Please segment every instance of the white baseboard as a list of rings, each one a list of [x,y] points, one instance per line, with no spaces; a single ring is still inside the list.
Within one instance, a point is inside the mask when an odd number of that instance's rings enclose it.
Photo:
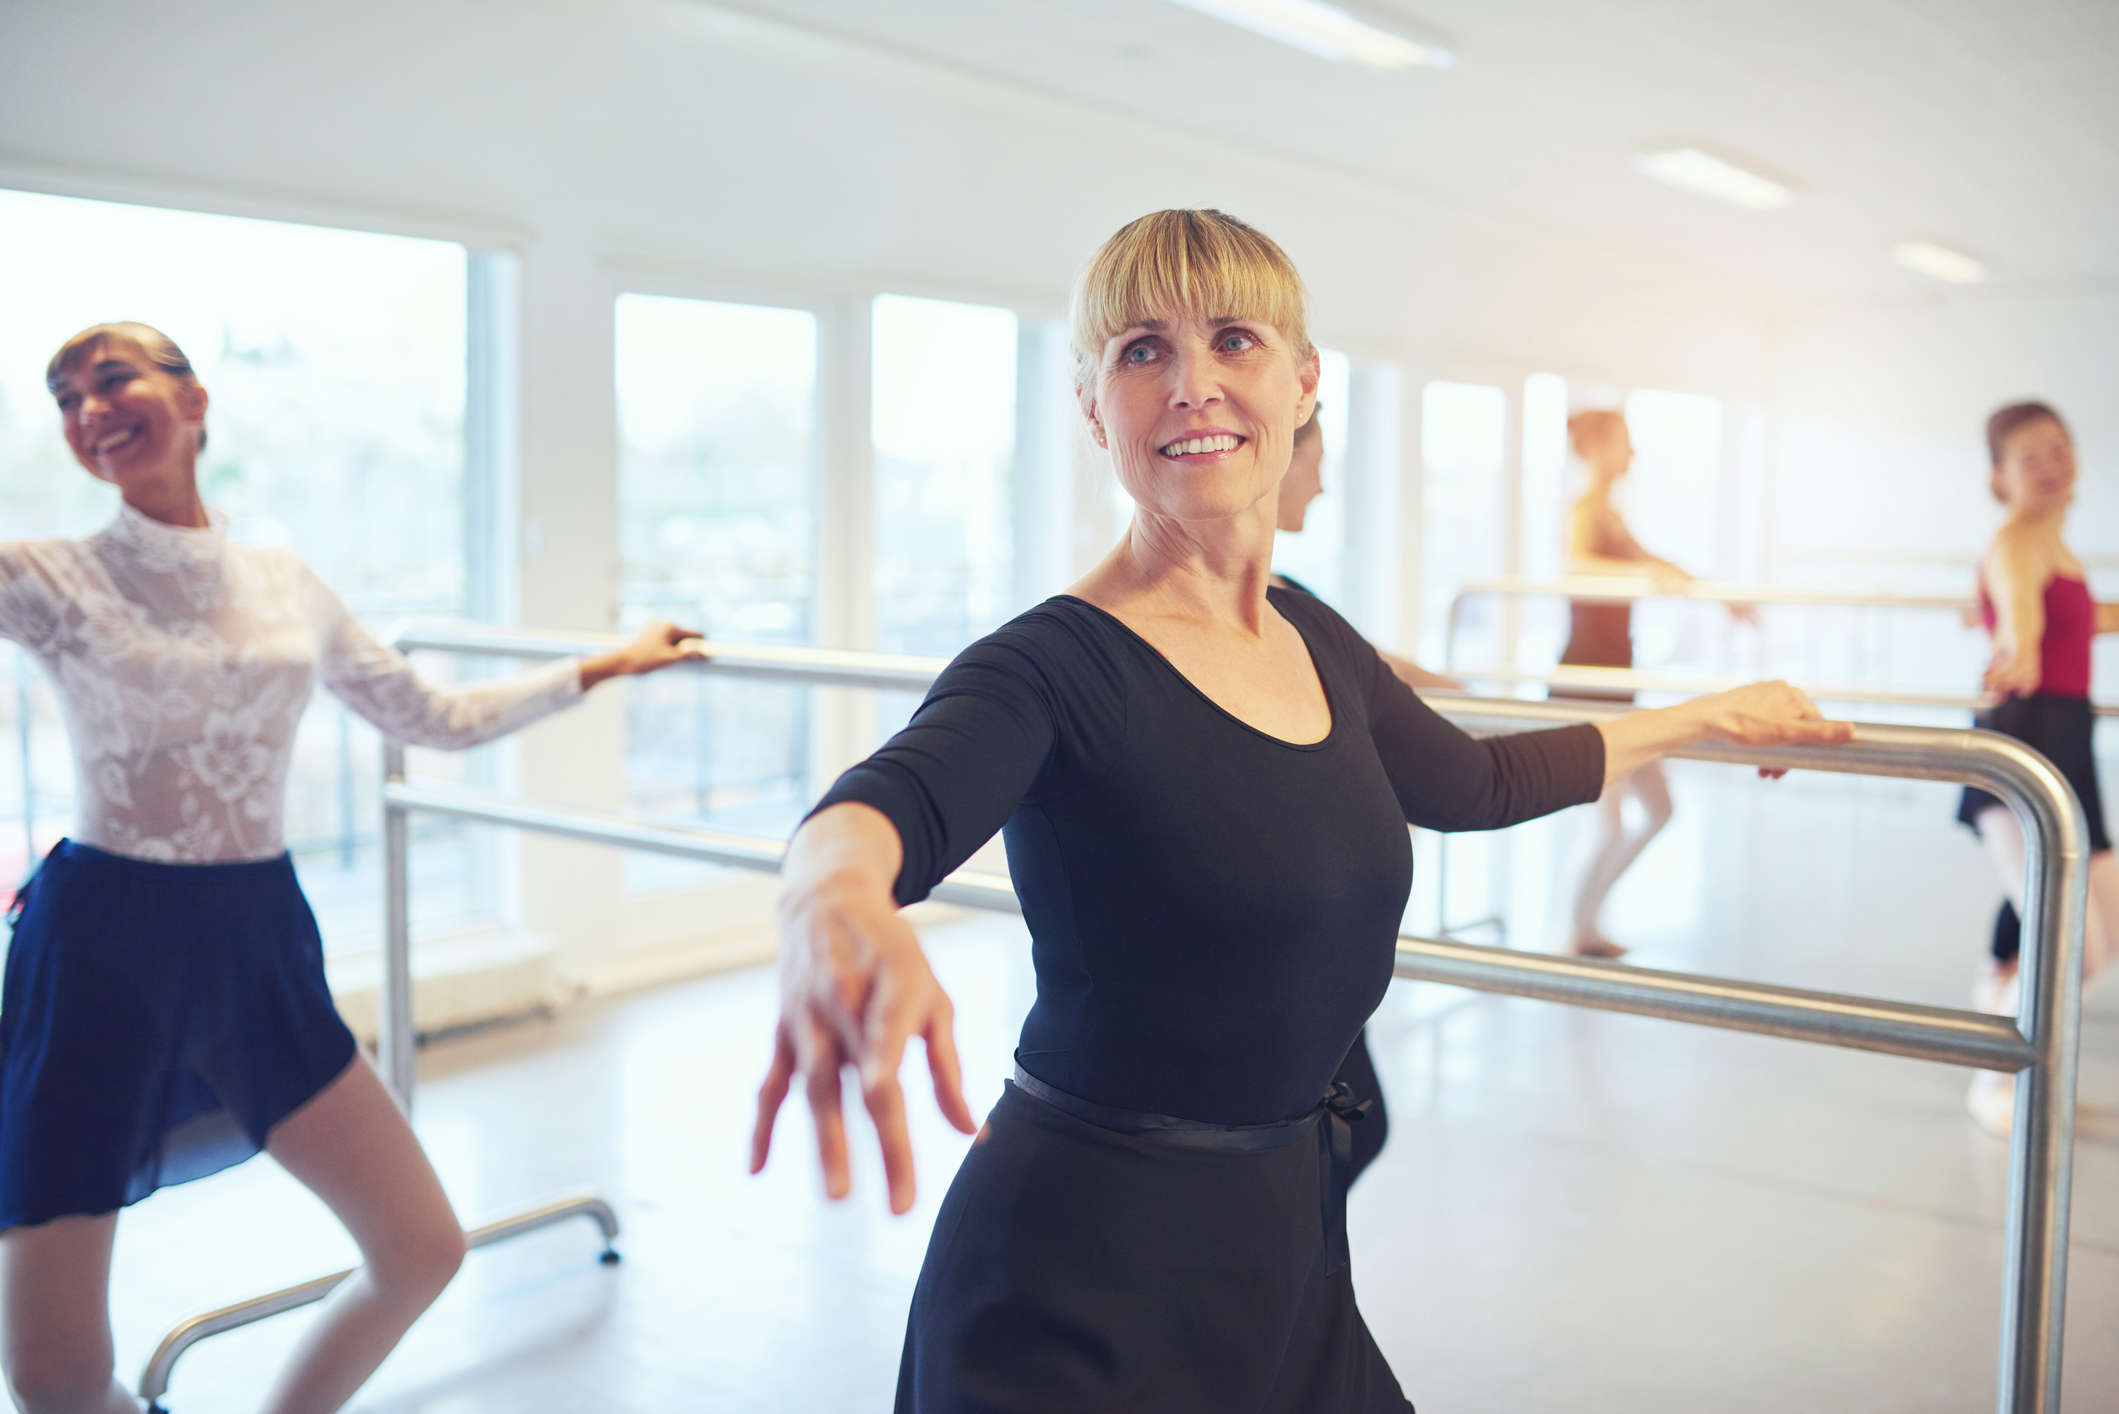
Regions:
[[[420,941],[413,951],[414,1015],[420,1032],[439,1031],[548,1010],[558,999],[550,940],[502,928],[493,928]],[[379,949],[327,961],[327,973],[338,1010],[358,1038],[371,1043],[377,1036],[380,1006],[381,954]]]

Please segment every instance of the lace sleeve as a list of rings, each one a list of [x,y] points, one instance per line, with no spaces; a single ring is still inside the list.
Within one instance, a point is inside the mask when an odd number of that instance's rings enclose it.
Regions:
[[[579,659],[562,660],[509,678],[445,688],[424,681],[403,655],[379,641],[353,616],[336,594],[303,566],[318,638],[320,679],[330,691],[389,738],[410,745],[448,749],[466,748],[494,740],[575,703],[582,697]]]
[[[38,572],[36,542],[0,543],[0,639],[15,642],[36,652],[51,640],[58,627],[59,613],[47,575]]]

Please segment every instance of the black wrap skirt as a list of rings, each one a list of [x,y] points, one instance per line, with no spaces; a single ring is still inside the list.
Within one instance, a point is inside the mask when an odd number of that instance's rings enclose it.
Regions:
[[[1057,1092],[1019,1069],[960,1168],[938,1215],[908,1321],[896,1403],[897,1414],[1191,1414],[1407,1414],[1411,1407],[1356,1308],[1345,1242],[1344,1196],[1361,1109],[1340,1085],[1315,1111],[1284,1123],[1231,1128],[1113,1109]]]

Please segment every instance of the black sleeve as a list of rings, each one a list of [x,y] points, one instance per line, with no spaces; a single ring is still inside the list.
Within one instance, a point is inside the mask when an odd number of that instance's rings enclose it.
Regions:
[[[1372,738],[1409,824],[1446,832],[1497,829],[1596,799],[1602,792],[1605,761],[1602,734],[1590,724],[1476,739],[1436,713],[1392,672],[1374,647],[1327,605],[1309,600],[1347,655],[1356,681],[1365,687]]]
[[[1439,715],[1397,677],[1370,648],[1376,667],[1370,710],[1372,733],[1380,756],[1409,823],[1438,831],[1468,831],[1500,828],[1594,800],[1602,793],[1605,762],[1603,736],[1592,723],[1476,739]]]
[[[903,861],[893,892],[900,906],[919,901],[999,830],[1031,788],[1054,745],[1059,705],[1030,645],[1004,630],[967,648],[938,678],[912,720],[875,753],[843,774],[810,813],[847,801],[859,801],[880,810],[894,825],[903,845]]]

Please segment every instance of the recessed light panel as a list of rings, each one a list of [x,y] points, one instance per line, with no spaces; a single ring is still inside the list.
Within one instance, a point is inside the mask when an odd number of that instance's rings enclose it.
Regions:
[[[1452,50],[1435,42],[1418,40],[1375,25],[1323,0],[1173,0],[1177,4],[1325,58],[1382,68],[1451,67],[1456,60]]]
[[[1635,158],[1635,169],[1644,175],[1685,190],[1756,210],[1785,206],[1793,196],[1790,186],[1696,147],[1686,146],[1642,153]]]
[[[1893,246],[1892,253],[1895,262],[1904,268],[1940,281],[1956,284],[1970,284],[1983,282],[1988,274],[1984,262],[1975,257],[1931,241],[1916,240],[1903,242]]]

